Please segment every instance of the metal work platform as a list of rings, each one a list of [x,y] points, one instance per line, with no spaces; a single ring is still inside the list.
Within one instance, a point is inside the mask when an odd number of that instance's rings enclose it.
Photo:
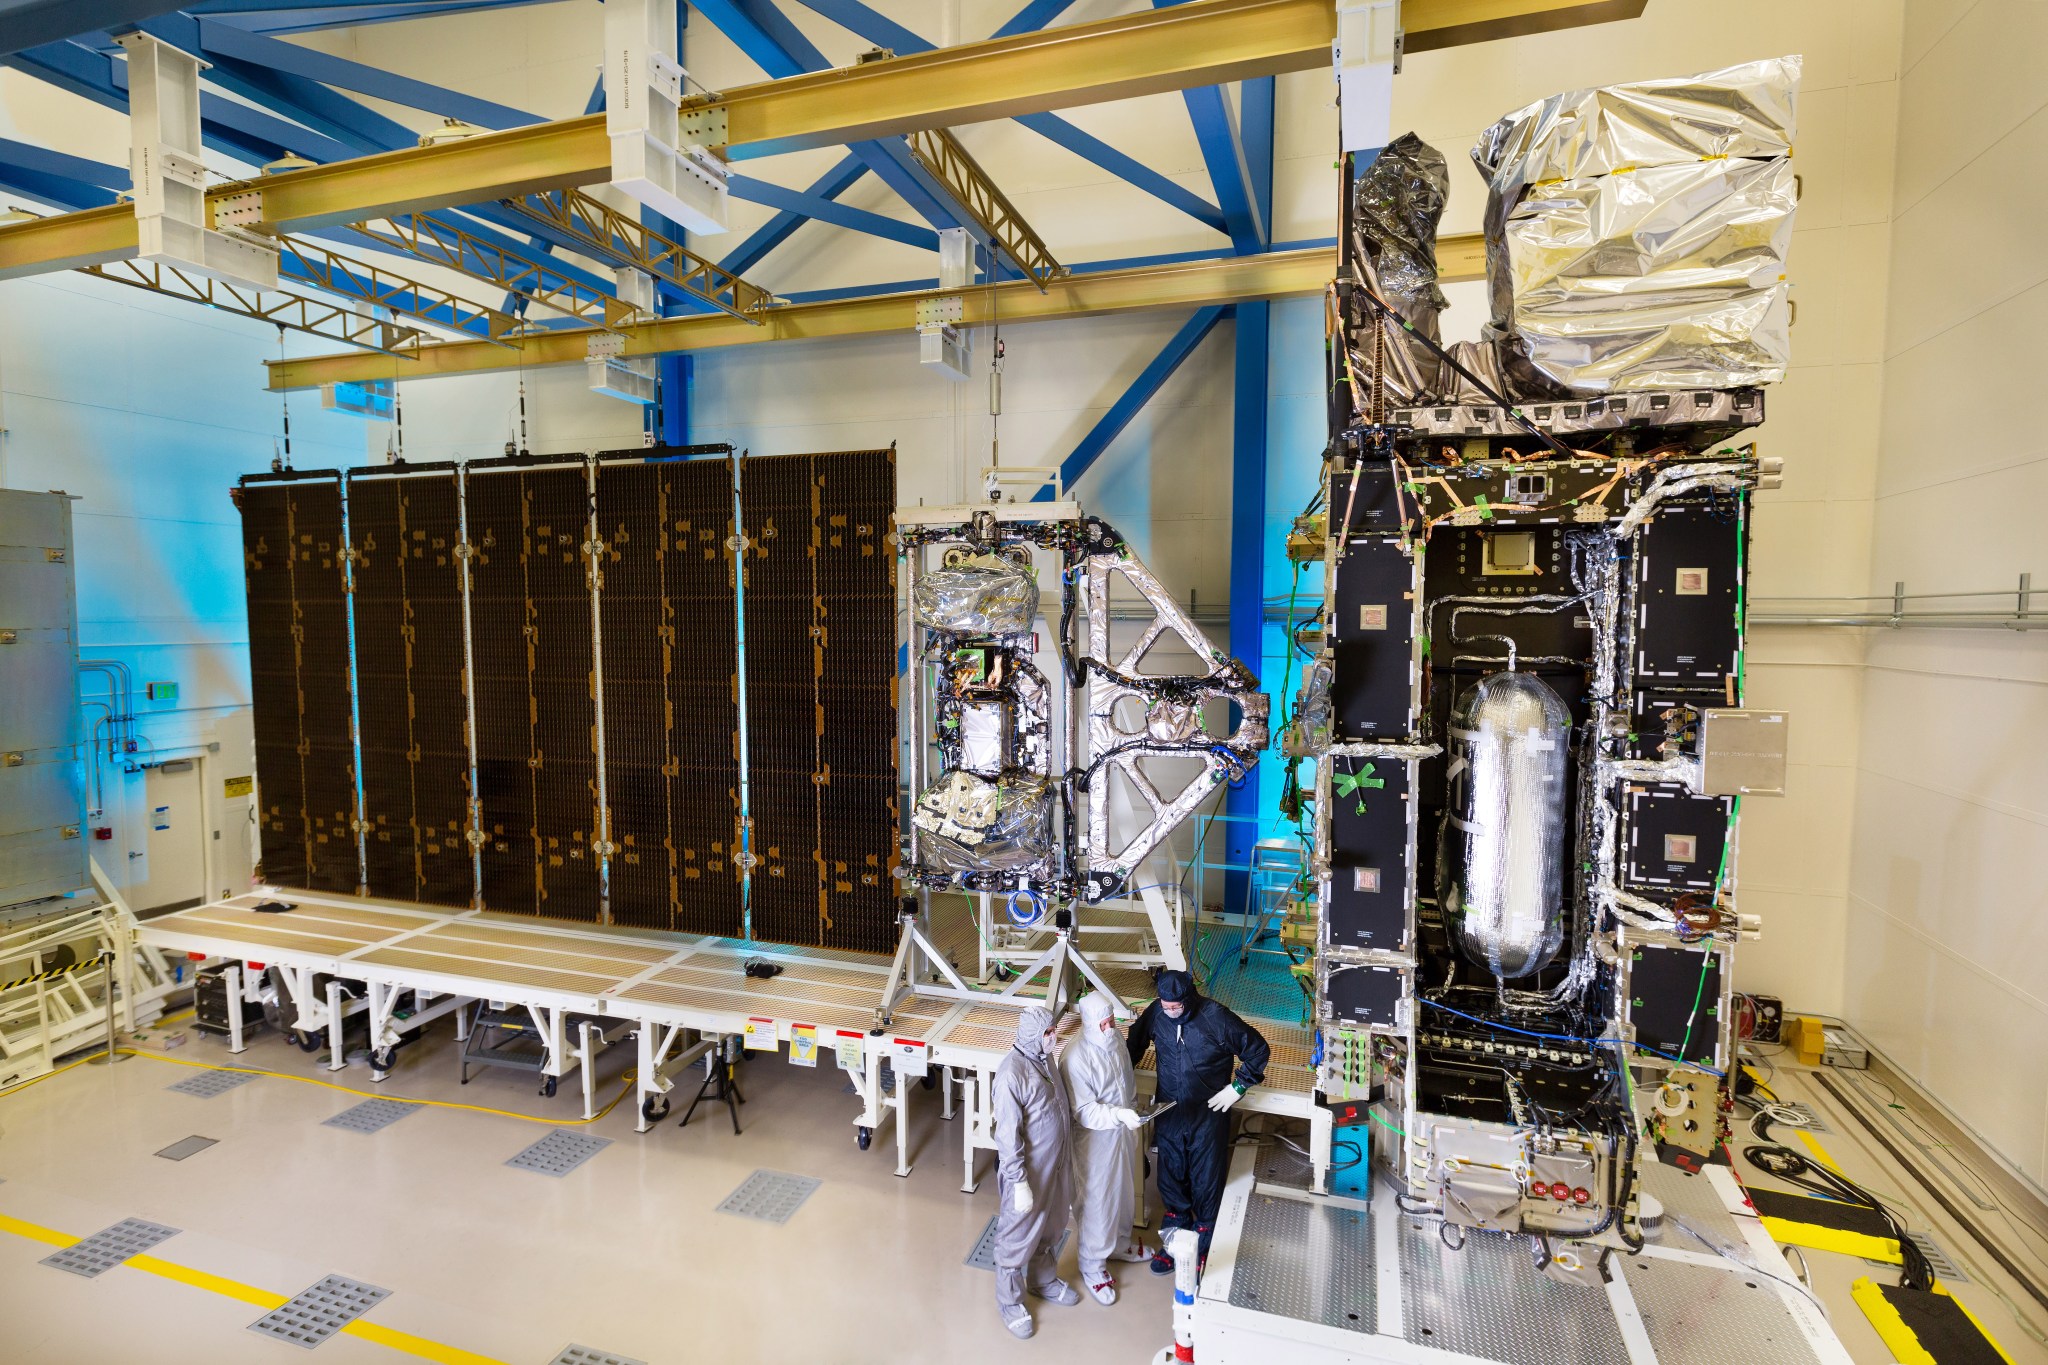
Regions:
[[[230,992],[253,993],[255,967],[278,968],[304,1035],[326,1033],[332,1071],[345,1067],[339,1022],[368,1010],[373,1079],[388,1074],[407,1033],[446,1013],[464,1030],[470,1001],[528,1010],[543,1045],[543,1082],[580,1073],[585,1116],[596,1112],[592,1063],[598,1050],[631,1032],[637,1043],[638,1127],[644,1133],[669,1110],[670,1074],[703,1058],[710,1065],[720,1039],[739,1037],[751,1051],[806,1046],[841,1064],[861,1101],[854,1134],[863,1148],[887,1119],[896,1117],[897,1175],[911,1172],[906,1110],[915,1078],[936,1089],[947,1119],[964,1100],[963,1190],[975,1189],[978,1152],[994,1150],[992,1092],[994,1072],[1014,1042],[1017,1009],[1035,1001],[1030,991],[1003,1003],[911,995],[898,1003],[882,1028],[880,1007],[891,971],[889,958],[855,953],[451,911],[269,887],[253,893],[152,918],[136,929],[140,941],[163,951],[229,959],[252,969],[231,968]],[[1319,1189],[1329,1164],[1329,1115],[1312,1103],[1311,1039],[1297,1027],[1259,1021],[1274,1051],[1266,1083],[1247,1094],[1240,1109],[1309,1119]],[[1136,971],[1116,975],[1118,990],[1141,991],[1146,978]],[[746,975],[748,962],[768,962],[782,970],[769,978]],[[1070,1037],[1079,1020],[1069,1011],[1061,1028]],[[240,1028],[234,1028],[229,1050],[244,1049]],[[944,945],[956,935],[942,925],[934,937]],[[899,1083],[884,1086],[885,1062]]]
[[[1504,1365],[1704,1365],[1743,1358],[1781,1365],[1849,1365],[1850,1358],[1790,1271],[1725,1168],[1692,1177],[1661,1165],[1646,1171],[1645,1187],[1666,1205],[1667,1219],[1639,1256],[1615,1255],[1613,1279],[1602,1287],[1550,1279],[1532,1263],[1529,1238],[1474,1231],[1447,1240],[1439,1219],[1402,1213],[1388,1184],[1376,1180],[1370,1201],[1311,1196],[1300,1164],[1245,1149],[1235,1158],[1214,1242],[1195,1302],[1195,1357],[1213,1365],[1248,1365],[1252,1362],[1500,1362]]]

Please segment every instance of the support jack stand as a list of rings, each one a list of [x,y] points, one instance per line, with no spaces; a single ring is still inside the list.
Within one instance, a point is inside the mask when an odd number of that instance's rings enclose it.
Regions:
[[[745,1100],[738,1086],[735,1073],[739,1049],[739,1038],[729,1036],[722,1040],[720,1046],[705,1057],[706,1076],[680,1121],[678,1127],[687,1125],[699,1104],[708,1098],[716,1102],[723,1102],[729,1111],[735,1136],[741,1133],[738,1108]]]

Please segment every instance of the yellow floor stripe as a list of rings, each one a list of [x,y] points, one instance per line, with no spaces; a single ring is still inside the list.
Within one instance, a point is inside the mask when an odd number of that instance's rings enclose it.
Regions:
[[[137,1270],[234,1299],[268,1311],[288,1303],[290,1297],[145,1254],[137,1254],[120,1263]],[[342,1328],[342,1332],[397,1351],[445,1365],[507,1365],[503,1361],[359,1319]],[[73,1246],[85,1239],[0,1213],[0,1230],[60,1248]]]
[[[281,1306],[289,1301],[289,1297],[144,1254],[138,1254],[127,1259],[123,1264],[144,1272],[245,1302],[268,1311]]]
[[[1828,1152],[1808,1130],[1797,1130],[1797,1135],[1819,1163],[1837,1174],[1845,1174]]]
[[[83,1239],[35,1224],[0,1214],[0,1231],[4,1231],[61,1248],[67,1248],[75,1245]]]

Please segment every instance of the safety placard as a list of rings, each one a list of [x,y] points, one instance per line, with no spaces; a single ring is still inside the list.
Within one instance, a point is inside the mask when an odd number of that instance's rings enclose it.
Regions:
[[[744,1037],[745,1047],[750,1050],[776,1050],[778,1046],[775,1021],[771,1018],[758,1018],[750,1017],[746,1022],[744,1028]]]
[[[930,1048],[928,1043],[919,1040],[900,1038],[892,1038],[890,1052],[894,1070],[898,1076],[923,1077],[928,1073]]]
[[[848,1071],[858,1071],[862,1069],[864,1035],[856,1030],[838,1029],[835,1033],[835,1047],[837,1064],[840,1069]]]
[[[243,776],[224,779],[224,798],[231,799],[250,796],[253,791],[253,776]]]
[[[817,1025],[793,1023],[790,1030],[790,1040],[789,1060],[791,1064],[810,1067],[817,1066]]]

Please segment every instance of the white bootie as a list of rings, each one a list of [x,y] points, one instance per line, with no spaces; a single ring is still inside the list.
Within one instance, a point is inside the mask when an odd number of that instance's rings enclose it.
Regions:
[[[1072,1287],[1062,1280],[1055,1279],[1045,1286],[1032,1286],[1028,1292],[1055,1304],[1071,1306],[1080,1302],[1080,1296]]]
[[[1122,1262],[1139,1263],[1151,1260],[1154,1253],[1141,1242],[1133,1241],[1110,1253],[1110,1259]]]
[[[1088,1290],[1096,1301],[1106,1306],[1113,1305],[1117,1299],[1117,1287],[1113,1281],[1105,1277],[1099,1281],[1088,1281]]]
[[[1021,1305],[1011,1305],[1000,1309],[1004,1324],[1012,1335],[1020,1339],[1029,1339],[1034,1335],[1035,1323],[1029,1311]]]

